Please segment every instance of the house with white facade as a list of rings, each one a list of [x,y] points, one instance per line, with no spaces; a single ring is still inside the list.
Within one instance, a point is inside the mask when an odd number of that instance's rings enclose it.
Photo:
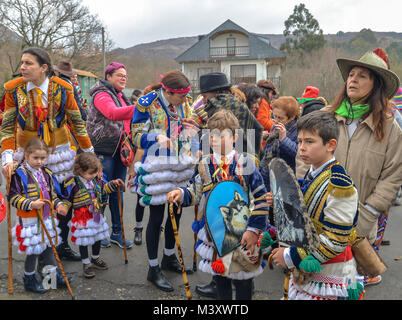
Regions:
[[[271,80],[279,90],[281,83],[281,76],[286,57],[282,52],[276,49],[270,44],[270,40],[262,35],[249,32],[229,19],[206,35],[199,36],[199,41],[176,58],[175,60],[181,64],[182,72],[190,79],[194,92],[199,92],[199,79],[201,75],[212,72],[221,72],[225,73],[229,81],[234,85],[244,82],[251,83],[256,83],[258,80],[265,79]]]

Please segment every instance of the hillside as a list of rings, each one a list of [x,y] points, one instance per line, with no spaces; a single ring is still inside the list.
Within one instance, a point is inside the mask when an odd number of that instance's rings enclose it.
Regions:
[[[168,39],[137,45],[124,49],[120,48],[116,49],[110,53],[114,56],[119,56],[134,57],[139,56],[148,57],[161,56],[167,58],[174,59],[198,41],[198,36],[192,37],[183,37]],[[341,31],[336,34],[327,34],[323,37],[328,41],[333,41],[342,42],[351,40],[359,34],[359,32],[343,32]],[[386,39],[390,39],[390,41],[402,41],[402,33],[392,32],[373,32],[378,41]],[[257,34],[264,37],[269,38],[273,47],[279,49],[281,44],[286,41],[283,34]]]

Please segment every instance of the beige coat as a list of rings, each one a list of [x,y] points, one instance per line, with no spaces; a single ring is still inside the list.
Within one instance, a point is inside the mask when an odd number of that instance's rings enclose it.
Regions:
[[[335,157],[341,164],[352,178],[358,190],[360,206],[360,212],[356,231],[358,235],[367,237],[371,244],[376,239],[377,225],[377,216],[370,212],[364,205],[367,204],[379,212],[384,213],[389,210],[393,202],[402,183],[402,131],[392,116],[386,122],[386,130],[384,138],[381,142],[377,142],[374,132],[372,114],[358,125],[351,139],[349,139],[348,127],[345,123],[346,118],[336,115],[340,129],[340,134],[337,148],[335,152]]]

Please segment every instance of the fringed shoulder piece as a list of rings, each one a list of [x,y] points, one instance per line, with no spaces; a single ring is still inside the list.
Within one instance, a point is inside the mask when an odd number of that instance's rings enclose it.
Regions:
[[[53,76],[50,80],[57,83],[62,86],[68,91],[73,92],[73,88],[71,84],[67,82],[56,76]]]
[[[158,98],[158,94],[156,91],[152,91],[146,95],[139,98],[136,104],[136,109],[137,109],[141,112],[143,112],[147,111],[152,103]]]
[[[23,77],[19,77],[14,79],[13,79],[9,81],[4,84],[4,87],[6,91],[14,91],[15,88],[24,83],[24,81]]]
[[[350,176],[346,173],[344,168],[340,165],[333,165],[330,170],[331,170],[331,174],[328,186],[328,193],[337,198],[343,198],[352,196],[356,191],[352,180]]]

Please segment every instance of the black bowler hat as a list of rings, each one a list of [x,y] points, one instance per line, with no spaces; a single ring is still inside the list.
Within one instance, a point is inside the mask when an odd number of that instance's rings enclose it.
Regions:
[[[221,90],[228,89],[233,85],[229,83],[225,74],[220,72],[215,72],[206,74],[200,76],[200,93],[203,93],[217,91]]]

